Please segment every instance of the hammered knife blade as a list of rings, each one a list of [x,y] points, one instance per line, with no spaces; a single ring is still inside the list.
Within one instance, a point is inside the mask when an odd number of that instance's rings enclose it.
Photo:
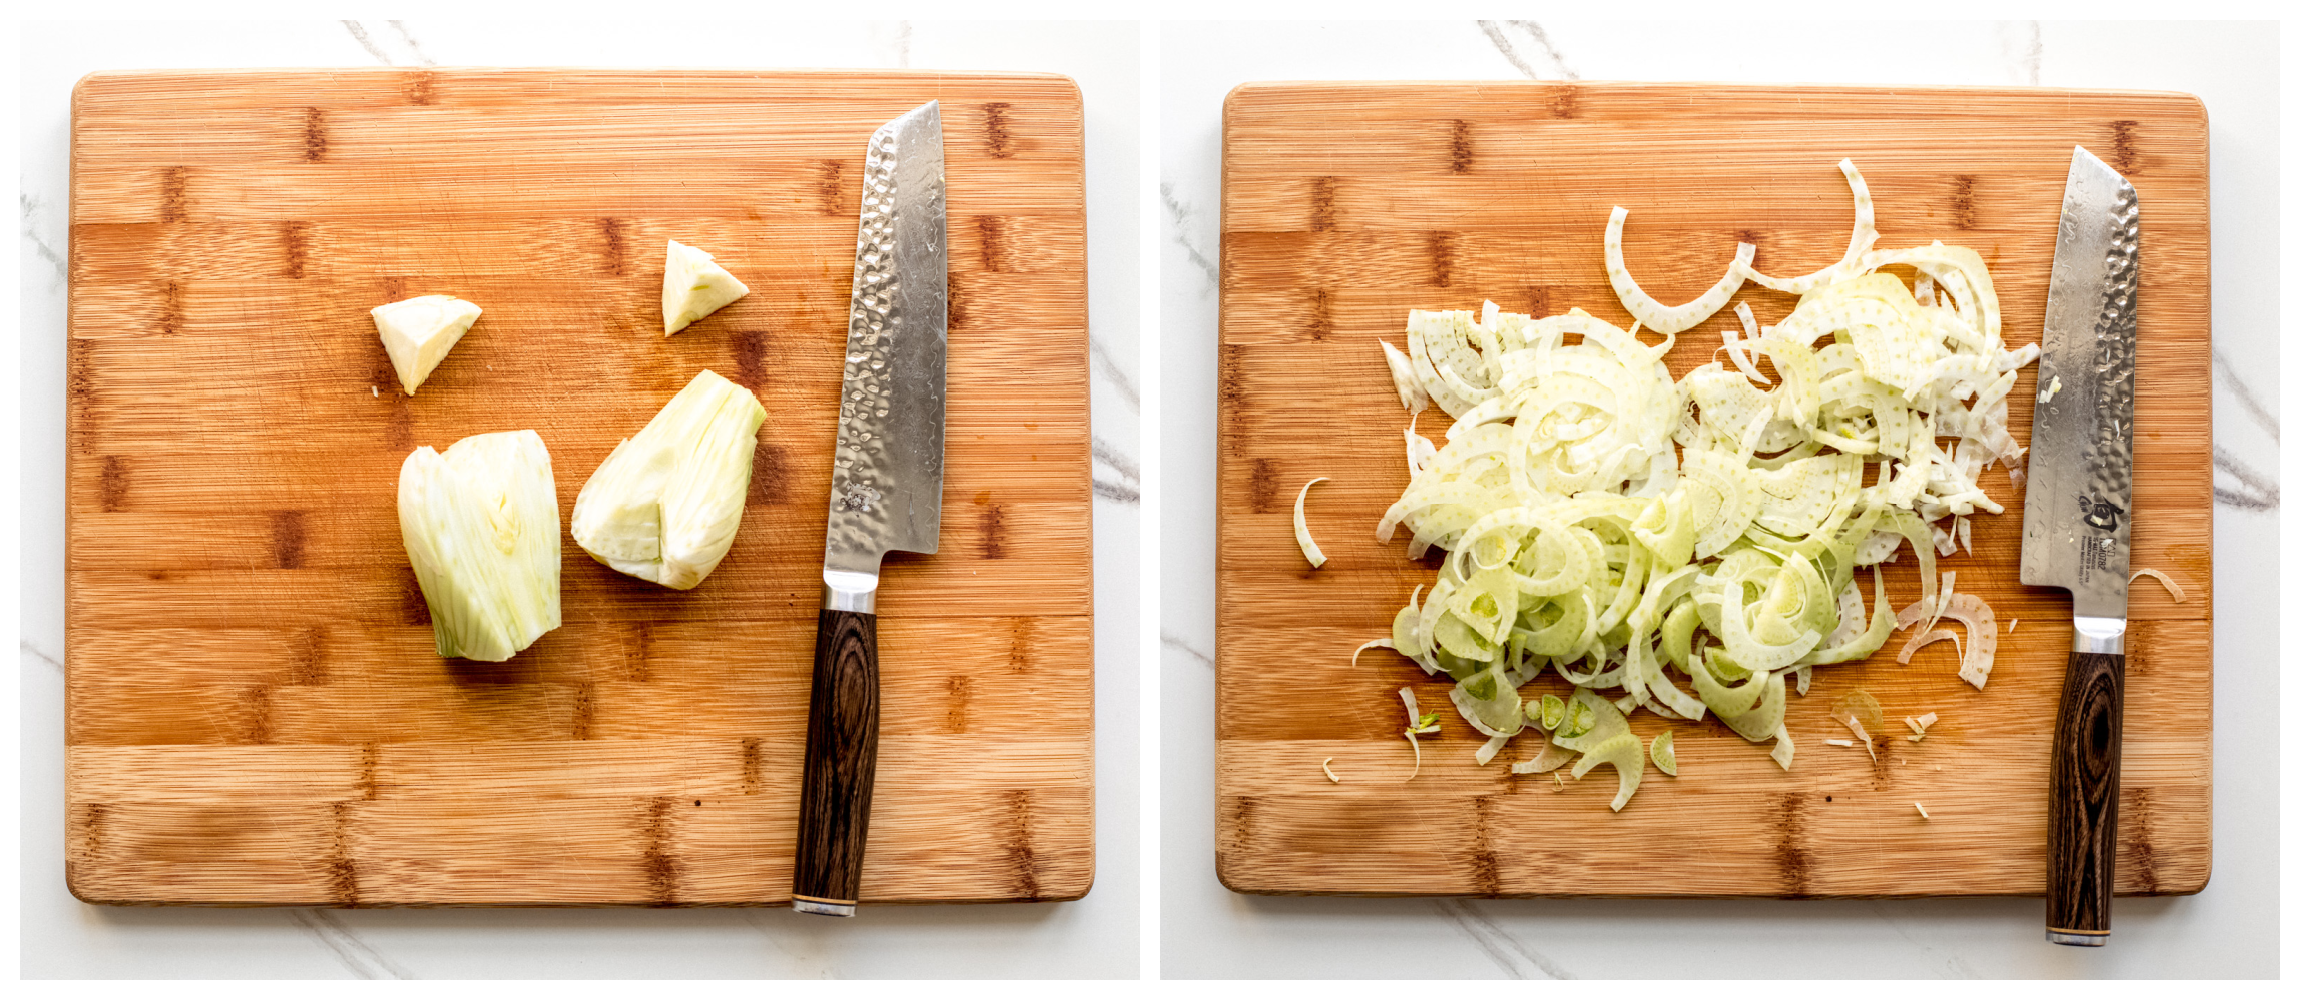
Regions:
[[[943,481],[947,316],[947,248],[943,136],[938,102],[929,102],[879,127],[866,148],[823,572],[793,885],[793,906],[801,912],[852,917],[858,901],[875,774],[878,722],[878,668],[875,603],[882,555],[891,550],[933,554],[938,546]]]
[[[2093,947],[2106,944],[2114,879],[2130,541],[2140,221],[2137,193],[2125,178],[2082,147],[2076,147],[2064,194],[2045,318],[2024,513],[2021,578],[2024,585],[2066,587],[2072,596],[2075,631],[2054,733],[2047,830],[2047,929],[2050,942]]]

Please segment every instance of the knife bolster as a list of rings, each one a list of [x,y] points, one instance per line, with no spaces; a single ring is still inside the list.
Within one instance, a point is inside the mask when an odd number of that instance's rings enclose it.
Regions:
[[[875,599],[878,580],[877,575],[825,569],[821,605],[824,610],[850,612],[869,615],[875,613]]]
[[[2074,618],[2075,629],[2072,652],[2123,655],[2127,620],[2122,618],[2107,618],[2079,616]]]

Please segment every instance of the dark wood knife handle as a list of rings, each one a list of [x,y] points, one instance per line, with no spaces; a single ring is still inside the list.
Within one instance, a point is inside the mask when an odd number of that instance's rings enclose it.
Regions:
[[[871,805],[878,738],[878,662],[874,614],[824,608],[819,612],[793,885],[794,901],[810,912],[850,916],[858,899]]]
[[[2056,723],[2049,794],[2047,914],[2048,938],[2057,944],[2098,946],[2107,942],[2114,885],[2125,657],[2120,653],[2072,652],[2070,656]]]

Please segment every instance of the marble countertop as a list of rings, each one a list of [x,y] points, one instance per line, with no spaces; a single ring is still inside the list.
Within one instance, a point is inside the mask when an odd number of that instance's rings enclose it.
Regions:
[[[1799,26],[1750,22],[1611,24],[1462,21],[1413,23],[1165,24],[1160,31],[1161,381],[1161,864],[1158,925],[1162,976],[1351,978],[1838,977],[2272,977],[2278,973],[2277,730],[2277,545],[2258,542],[2278,532],[2277,317],[2278,48],[2276,27],[2233,24],[1894,23]],[[2039,899],[1959,899],[1882,901],[1448,900],[1251,897],[1230,893],[1214,879],[1213,613],[1218,229],[1221,103],[1226,92],[1245,81],[1330,79],[1521,79],[2025,85],[2190,91],[2210,112],[2216,594],[2214,722],[2214,880],[2198,896],[2117,900],[2114,945],[2094,951],[2046,944]]]
[[[1140,971],[1137,738],[1138,473],[1139,31],[1133,24],[734,23],[704,33],[676,21],[591,26],[558,20],[488,24],[415,21],[24,25],[21,38],[22,538],[22,974],[28,978],[364,978],[1133,977]],[[369,66],[766,66],[1050,71],[1073,77],[1085,95],[1094,476],[1097,881],[1086,899],[1071,903],[878,909],[850,922],[799,916],[788,910],[383,910],[111,908],[81,904],[63,882],[64,397],[69,91],[82,75],[99,69]]]

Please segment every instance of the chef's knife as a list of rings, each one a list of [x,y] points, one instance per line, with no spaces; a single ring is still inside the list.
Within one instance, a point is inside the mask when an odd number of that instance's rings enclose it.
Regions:
[[[858,899],[872,795],[879,725],[875,599],[883,553],[901,551],[930,554],[937,551],[943,478],[947,315],[947,259],[943,137],[937,102],[929,102],[878,128],[867,145],[834,462],[793,885],[794,907],[801,912],[852,917]]]
[[[2131,517],[2132,433],[2140,227],[2137,195],[2128,181],[2085,149],[2077,147],[2065,189],[2045,318],[2024,516],[2021,579],[2027,585],[2064,587],[2072,593],[2075,632],[2055,728],[2048,811],[2047,928],[2050,942],[2097,947],[2107,942],[2114,879]]]

